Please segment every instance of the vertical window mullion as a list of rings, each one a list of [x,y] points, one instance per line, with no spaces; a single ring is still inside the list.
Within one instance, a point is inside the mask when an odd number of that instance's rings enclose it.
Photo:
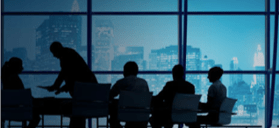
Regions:
[[[1,43],[2,41],[1,46],[1,61],[3,64],[4,58],[4,53],[3,55],[4,51],[4,14],[3,16],[4,8],[4,0],[1,0]]]
[[[178,9],[179,13],[178,20],[178,53],[179,51],[178,56],[179,60],[178,60],[180,65],[181,63],[182,65],[182,0],[177,0],[179,1],[178,4]]]
[[[265,11],[267,14],[265,16],[265,59],[265,71],[269,71],[268,70],[270,67],[270,0],[265,0]],[[269,96],[270,92],[269,88],[270,80],[270,76],[268,72],[265,75],[265,106],[265,127],[268,128],[268,124],[269,106]]]
[[[89,62],[87,62],[90,69],[92,72],[92,47],[91,43],[92,39],[92,3],[91,5],[92,0],[87,0],[87,61]],[[93,127],[92,126],[92,122],[91,118],[88,118],[88,124],[89,128]]]
[[[270,94],[271,98],[270,99],[270,105],[269,109],[270,107],[269,114],[270,114],[269,117],[268,127],[271,127],[272,126],[273,112],[274,97],[275,85],[275,77],[277,57],[277,47],[278,31],[278,0],[276,0],[275,3],[275,20],[274,37],[273,57],[272,74],[272,80]]]
[[[92,39],[92,3],[91,5],[92,1],[93,0],[87,0],[87,59],[89,68],[92,70],[92,47],[91,43]]]
[[[186,57],[187,51],[187,25],[188,21],[187,23],[188,13],[188,0],[185,0],[184,3],[184,13],[185,11],[184,16],[184,25],[183,32],[184,30],[183,39],[183,66],[185,66],[184,71],[185,73],[186,71],[186,59],[187,55]]]

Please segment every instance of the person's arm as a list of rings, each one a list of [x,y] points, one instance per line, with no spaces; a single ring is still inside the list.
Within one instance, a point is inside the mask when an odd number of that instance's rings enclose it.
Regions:
[[[162,101],[166,98],[164,97],[167,97],[168,85],[168,83],[166,83],[166,84],[163,88],[159,93],[156,97],[155,95],[155,99],[158,100]]]
[[[118,80],[113,86],[111,90],[110,89],[109,99],[111,100],[120,93],[119,84]]]
[[[190,94],[195,94],[195,87],[192,83],[191,86]]]
[[[214,102],[213,102],[216,96],[216,91],[214,87],[212,86],[210,86],[208,92],[207,101],[206,105],[208,109],[211,109],[212,105],[213,107]]]
[[[49,86],[48,91],[52,91],[57,90],[59,89],[64,79],[63,72],[64,71],[61,71],[55,81],[53,85]]]

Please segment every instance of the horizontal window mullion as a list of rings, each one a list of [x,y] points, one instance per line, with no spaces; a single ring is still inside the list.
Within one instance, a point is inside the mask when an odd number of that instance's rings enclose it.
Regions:
[[[224,71],[224,74],[271,74],[271,72],[267,71]],[[23,71],[22,74],[57,74],[60,72],[58,71]],[[137,73],[142,74],[170,74],[173,72],[171,71],[140,71]],[[93,71],[95,75],[96,74],[123,74],[123,71]],[[206,74],[209,72],[207,71],[187,71],[184,73],[189,74]],[[278,73],[279,73],[279,71],[275,72]]]
[[[188,15],[262,15],[275,14],[275,12],[269,12],[271,13],[265,12],[235,12],[231,11],[233,12],[187,12]]]
[[[87,12],[3,12],[0,14],[5,15],[87,15]]]
[[[224,71],[224,74],[267,74],[271,72],[268,71]],[[189,74],[205,74],[209,72],[207,71],[187,71],[184,73]]]
[[[191,15],[260,15],[275,14],[275,12],[269,12],[271,13],[265,12],[180,12],[176,11],[174,12],[91,12],[92,15],[177,15],[182,14],[182,15],[186,14]],[[3,12],[0,14],[5,15],[87,15],[87,12]]]

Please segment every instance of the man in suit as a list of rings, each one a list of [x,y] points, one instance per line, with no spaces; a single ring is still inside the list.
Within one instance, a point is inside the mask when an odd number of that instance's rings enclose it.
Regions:
[[[161,128],[162,126],[167,127],[172,127],[171,114],[171,108],[174,97],[176,93],[195,94],[195,89],[194,85],[184,79],[183,80],[184,70],[185,69],[181,66],[183,65],[175,65],[172,70],[173,81],[171,81],[167,82],[163,89],[157,96],[153,97],[152,102],[154,108],[154,112],[152,114],[152,118],[151,116],[150,122],[152,126],[152,128]],[[162,108],[166,108],[166,110],[162,110]]]
[[[219,111],[222,102],[227,96],[227,90],[220,80],[221,77],[223,73],[223,69],[222,69],[219,67],[214,67],[210,69],[208,73],[208,78],[211,83],[212,81],[212,85],[209,87],[208,91],[207,102],[205,103],[200,103],[199,105],[199,109],[210,110],[215,110]],[[219,118],[219,114],[215,112],[209,112],[207,116],[198,116],[197,119],[197,123],[193,124],[188,127],[193,128],[200,128],[200,123],[207,122],[214,122],[212,123],[218,122]]]
[[[63,47],[61,43],[59,42],[53,42],[50,47],[50,51],[52,52],[53,56],[59,59],[60,60],[60,64],[61,70],[57,78],[52,86],[47,87],[48,91],[56,91],[55,95],[56,94],[60,94],[59,93],[64,91],[69,92],[72,97],[73,95],[74,89],[74,85],[76,81],[83,82],[87,82],[98,83],[96,78],[95,76],[81,56],[73,49],[71,48]],[[85,128],[85,118],[73,117],[71,117],[70,124],[70,128]],[[65,81],[65,85],[60,88],[61,85],[63,81]]]
[[[121,90],[136,92],[149,92],[149,88],[147,83],[144,79],[137,77],[138,71],[138,65],[133,61],[128,61],[124,66],[124,74],[123,72],[124,77],[116,82],[113,86],[110,92],[110,99],[112,102],[112,104],[110,106],[110,127],[113,128],[119,128],[123,127],[120,124],[120,123],[117,118],[118,112],[117,114],[118,106],[118,100],[114,100],[114,96],[115,97],[119,95]],[[147,123],[136,123],[134,127],[146,127],[147,125]]]

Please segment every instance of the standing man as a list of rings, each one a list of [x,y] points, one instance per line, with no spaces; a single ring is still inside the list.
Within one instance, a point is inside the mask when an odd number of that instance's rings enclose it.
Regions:
[[[81,56],[74,50],[70,48],[64,47],[62,46],[60,42],[53,42],[50,47],[50,51],[52,52],[53,56],[59,59],[60,60],[60,64],[61,70],[57,78],[52,86],[47,87],[48,91],[56,91],[55,94],[59,94],[61,92],[66,91],[64,92],[69,92],[72,97],[73,95],[74,89],[74,85],[76,81],[83,82],[88,82],[97,83],[97,80],[95,76]],[[70,121],[70,128],[85,128],[85,118],[82,118],[72,117]],[[63,81],[65,81],[65,85],[60,88],[61,85]]]

